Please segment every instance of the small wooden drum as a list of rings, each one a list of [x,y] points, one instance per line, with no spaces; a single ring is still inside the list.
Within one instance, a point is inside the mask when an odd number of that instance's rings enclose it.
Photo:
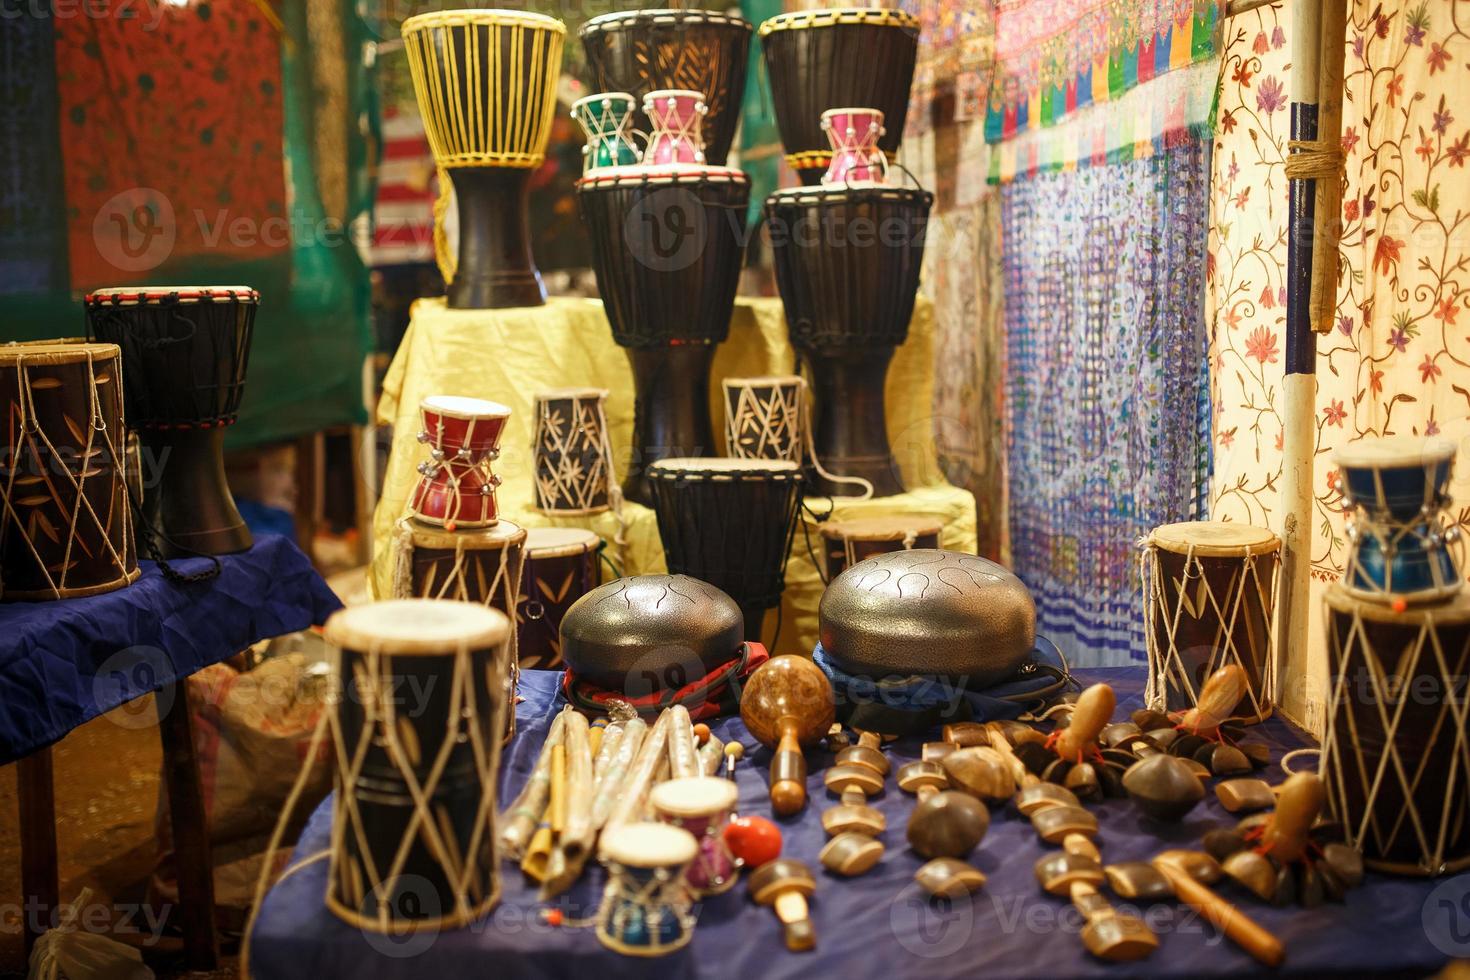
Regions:
[[[584,516],[604,512],[610,508],[612,485],[612,457],[604,406],[608,391],[596,388],[565,388],[536,394],[536,419],[533,449],[535,473],[533,488],[534,507],[538,512],[555,516]]]
[[[0,592],[5,600],[59,599],[105,593],[127,585],[139,577],[131,510],[129,505],[120,350],[116,345],[99,343],[35,344],[0,346],[0,405],[6,410],[4,459],[0,461],[0,497],[5,503],[0,518]]]
[[[503,715],[511,709],[503,693],[511,630],[508,619],[497,611],[461,601],[409,599],[354,606],[333,614],[325,626],[325,640],[339,651],[336,711],[329,716],[337,771],[327,903],[336,916],[365,930],[386,933],[461,926],[487,913],[498,902],[499,886],[495,854],[496,789]]]
[[[1392,873],[1430,876],[1459,873],[1470,867],[1470,737],[1465,720],[1465,678],[1470,675],[1470,597],[1463,594],[1444,604],[1409,607],[1401,613],[1379,602],[1359,599],[1336,583],[1325,594],[1330,695],[1320,768],[1332,816],[1344,825],[1349,843],[1360,850],[1369,866]]]
[[[146,555],[158,551],[166,558],[200,554],[227,554],[249,549],[253,538],[237,509],[226,478],[223,457],[225,430],[238,420],[260,294],[246,286],[185,287],[141,286],[97,290],[86,298],[87,327],[95,340],[120,345],[128,425],[139,432],[142,451],[159,470],[159,480],[145,492],[140,538]]]
[[[609,948],[626,955],[659,956],[678,950],[690,941],[696,921],[684,874],[699,852],[695,836],[682,828],[656,823],[624,823],[605,829],[600,838],[600,860],[608,869],[608,881],[599,911],[596,933],[599,940]]]
[[[881,183],[887,179],[887,158],[878,147],[878,141],[885,133],[883,111],[871,108],[833,108],[821,113],[821,127],[826,134],[831,145],[831,161],[822,177],[823,184]]]
[[[637,103],[631,94],[623,92],[602,92],[583,97],[572,103],[571,116],[583,130],[587,141],[582,150],[583,160],[583,173],[604,167],[634,165],[640,161],[640,153],[634,141],[632,118]]]
[[[502,404],[475,398],[439,395],[426,397],[421,405],[422,427],[418,439],[429,447],[429,459],[418,466],[421,477],[410,499],[410,511],[421,520],[453,529],[494,525],[497,519],[496,488],[501,481],[490,468],[499,455],[500,440],[511,410]]]
[[[711,777],[674,778],[655,786],[650,795],[650,804],[660,820],[667,824],[685,829],[693,835],[699,846],[698,854],[685,873],[686,882],[698,896],[724,893],[738,881],[738,864],[724,840],[723,831],[733,815],[738,799],[738,790],[731,780]]]
[[[807,390],[806,381],[797,375],[723,379],[726,413],[726,451],[730,457],[749,459],[777,459],[800,463],[804,458]]]
[[[902,516],[857,519],[823,524],[820,531],[823,542],[823,551],[828,581],[832,580],[848,567],[874,555],[900,550],[937,549],[943,528],[942,522],[926,518]]]
[[[682,89],[663,89],[649,92],[643,98],[643,109],[651,124],[649,140],[644,156],[644,162],[651,165],[686,164],[702,164],[706,162],[704,149],[703,122],[709,111],[702,92]]]
[[[799,467],[790,461],[722,458],[681,458],[660,460],[648,470],[659,530],[670,574],[688,574],[725,592],[739,604],[746,619],[745,640],[759,642],[765,611],[779,605],[784,586],[784,573],[802,493],[802,477]]]
[[[563,617],[576,601],[600,584],[599,560],[603,541],[596,533],[578,528],[532,528],[527,533],[525,552],[526,558],[516,610],[519,662],[521,667],[539,669],[560,669],[563,665],[560,630]]]
[[[1145,630],[1149,664],[1146,700],[1155,709],[1184,710],[1194,706],[1206,679],[1222,666],[1233,663],[1245,670],[1248,691],[1232,714],[1250,724],[1270,716],[1274,686],[1272,627],[1275,579],[1281,541],[1269,530],[1232,522],[1183,522],[1155,528],[1144,546]]]

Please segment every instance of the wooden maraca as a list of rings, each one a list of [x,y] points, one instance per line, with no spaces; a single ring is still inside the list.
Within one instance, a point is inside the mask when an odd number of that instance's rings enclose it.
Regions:
[[[802,750],[824,738],[835,719],[833,691],[825,674],[809,660],[793,655],[773,657],[754,672],[746,682],[741,697],[741,716],[747,728],[756,739],[774,751],[771,766],[770,796],[774,813],[783,816],[795,815],[805,806],[807,769]]]

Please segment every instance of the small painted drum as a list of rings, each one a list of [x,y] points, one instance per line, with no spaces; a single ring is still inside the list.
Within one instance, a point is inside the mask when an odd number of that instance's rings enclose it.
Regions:
[[[624,823],[605,829],[600,838],[599,855],[609,874],[599,912],[595,935],[606,947],[627,955],[657,957],[681,949],[691,939],[696,920],[684,872],[698,855],[698,842],[689,831],[663,823]]]
[[[1442,601],[1452,597],[1462,589],[1464,580],[1450,550],[1451,543],[1458,538],[1458,529],[1443,527],[1437,515],[1429,520],[1405,525],[1383,524],[1360,516],[1347,526],[1349,546],[1342,582],[1357,597],[1383,602],[1421,603]]]
[[[667,89],[649,92],[643,99],[643,108],[652,126],[644,159],[649,165],[688,164],[705,164],[703,122],[708,112],[703,93],[691,90]]]
[[[613,486],[611,447],[604,408],[607,390],[593,388],[567,388],[542,392],[535,395],[536,417],[533,450],[535,473],[533,487],[533,504],[538,512],[554,516],[586,516],[609,510]]]
[[[586,96],[573,103],[571,115],[583,130],[587,141],[582,150],[583,160],[583,173],[604,167],[633,165],[639,163],[641,155],[635,142],[632,123],[633,113],[637,105],[633,95],[623,92],[605,92]]]
[[[738,879],[738,864],[724,840],[723,831],[733,815],[738,799],[738,791],[733,781],[713,777],[674,778],[655,786],[650,795],[650,804],[661,822],[688,830],[699,844],[699,853],[685,873],[686,882],[697,895],[720,894],[732,887]]]
[[[1455,874],[1470,868],[1470,736],[1465,721],[1465,678],[1470,675],[1470,597],[1463,593],[1442,604],[1409,607],[1401,612],[1378,601],[1362,600],[1336,583],[1326,590],[1329,690],[1327,724],[1319,770],[1326,785],[1329,811],[1345,828],[1348,843],[1360,849],[1368,866],[1391,873],[1429,876]]]
[[[1344,504],[1358,508],[1370,518],[1404,524],[1415,523],[1440,510],[1449,500],[1448,488],[1456,450],[1453,443],[1442,439],[1417,439],[1405,437],[1369,438],[1350,443],[1335,452]]]
[[[0,406],[6,408],[4,458],[0,462],[0,595],[6,600],[58,599],[101,594],[126,586],[139,577],[128,482],[120,349],[112,343],[39,343],[0,346]]]
[[[496,793],[503,714],[511,709],[504,696],[504,677],[509,657],[510,622],[499,612],[479,605],[446,600],[407,599],[353,606],[335,613],[326,623],[324,638],[338,651],[337,698],[328,720],[337,772],[326,902],[333,914],[372,933],[394,933],[461,926],[488,913],[500,897],[495,851]]]
[[[887,177],[887,158],[878,147],[878,141],[885,133],[882,110],[868,108],[834,108],[821,113],[821,126],[832,145],[831,161],[821,179],[824,184],[882,183]]]
[[[1194,706],[1206,679],[1222,666],[1235,663],[1245,671],[1248,691],[1231,714],[1248,724],[1270,716],[1274,686],[1273,633],[1274,586],[1281,542],[1270,530],[1232,522],[1185,522],[1161,526],[1153,531],[1144,546],[1145,633],[1149,662],[1146,701],[1154,709],[1185,710]]]
[[[807,386],[802,377],[791,375],[723,379],[726,411],[726,451],[730,457],[749,459],[777,459],[800,463],[804,455],[805,410]]]
[[[516,610],[519,661],[522,668],[559,669],[563,666],[560,631],[563,617],[576,601],[600,584],[599,561],[603,540],[593,532],[576,528],[532,528],[527,533],[525,567]]]
[[[901,550],[938,549],[943,528],[942,522],[927,518],[906,516],[891,516],[857,519],[823,524],[820,530],[828,582],[839,575],[848,567],[874,555]]]
[[[745,640],[759,642],[765,611],[779,605],[784,587],[784,573],[802,494],[801,468],[789,461],[722,458],[677,458],[658,461],[649,470],[658,525],[669,572],[698,578],[727,593],[741,608],[746,620]]]
[[[421,405],[422,428],[417,439],[429,447],[429,459],[418,466],[421,477],[410,500],[410,512],[422,521],[453,528],[490,526],[498,520],[495,491],[501,480],[491,472],[491,465],[498,456],[500,440],[511,410],[498,403],[467,397],[437,395],[426,398]]]

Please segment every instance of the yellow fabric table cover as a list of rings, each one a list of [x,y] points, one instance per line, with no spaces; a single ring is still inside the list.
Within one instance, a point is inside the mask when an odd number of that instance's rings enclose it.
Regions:
[[[385,378],[377,421],[393,427],[392,446],[373,523],[373,594],[382,598],[392,593],[394,523],[403,516],[426,449],[418,442],[420,401],[434,393],[495,399],[512,408],[495,471],[503,480],[497,496],[502,517],[522,525],[587,527],[611,543],[619,530],[615,515],[551,518],[532,510],[532,447],[535,393],[552,388],[584,385],[608,389],[606,412],[619,477],[631,456],[633,385],[627,357],[614,342],[600,300],[561,298],[537,308],[450,311],[441,297],[416,301],[408,329]],[[867,501],[838,501],[833,520],[908,513],[942,520],[945,525],[943,547],[973,552],[977,544],[973,495],[946,483],[938,465],[932,428],[934,325],[932,306],[922,296],[916,306],[909,337],[894,357],[886,387],[888,432],[909,493]],[[710,378],[716,456],[724,451],[721,378],[793,372],[794,362],[779,298],[738,298],[728,340],[718,348]],[[779,648],[782,652],[809,651],[816,638],[816,609],[823,587],[807,548],[807,534],[798,528],[788,569]],[[653,511],[630,502],[624,505],[626,532],[625,574],[663,572],[665,565]],[[810,510],[824,515],[832,505],[823,497],[810,500]],[[777,622],[774,610],[767,618],[765,637],[770,642]],[[820,551],[817,532],[810,530],[812,551]]]

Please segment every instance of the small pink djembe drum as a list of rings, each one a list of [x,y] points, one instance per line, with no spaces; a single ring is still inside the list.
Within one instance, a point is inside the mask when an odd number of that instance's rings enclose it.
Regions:
[[[422,428],[418,441],[428,444],[430,458],[419,465],[421,477],[409,503],[412,514],[420,520],[447,528],[492,526],[497,522],[495,490],[501,480],[491,472],[491,465],[499,454],[499,443],[511,409],[498,403],[467,397],[438,395],[425,398],[421,405]]]
[[[703,130],[703,122],[708,110],[704,95],[696,90],[670,90],[651,91],[644,97],[643,108],[651,123],[652,129],[644,156],[644,164],[703,164],[705,160]]]
[[[738,795],[734,781],[712,777],[687,777],[668,780],[655,786],[650,794],[649,802],[660,822],[679,827],[691,833],[699,845],[698,855],[685,871],[685,881],[698,896],[718,895],[728,890],[738,881],[739,866],[724,839],[723,832],[734,813]]]
[[[887,178],[887,158],[878,146],[878,141],[886,132],[883,122],[884,116],[880,110],[872,108],[837,108],[822,112],[821,127],[826,134],[832,149],[832,159],[822,179],[823,184],[846,184],[864,182],[882,183]]]

